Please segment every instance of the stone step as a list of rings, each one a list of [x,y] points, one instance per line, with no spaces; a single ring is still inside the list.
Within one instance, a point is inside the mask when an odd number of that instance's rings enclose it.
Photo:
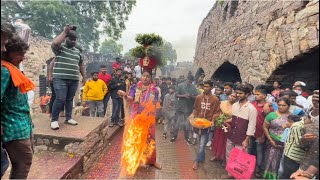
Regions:
[[[82,158],[75,156],[71,156],[66,153],[62,152],[41,151],[37,151],[34,153],[32,165],[30,171],[28,175],[28,179],[64,179],[69,176],[69,177],[82,171],[82,168],[83,158]],[[7,171],[3,178],[4,179],[9,179],[9,177],[11,166],[10,166]]]
[[[32,118],[34,125],[34,138],[35,146],[42,146],[40,147],[42,150],[59,151],[65,151],[65,148],[68,144],[75,143],[79,144],[84,141],[97,129],[105,127],[107,124],[107,120],[104,118],[99,118],[83,116],[77,116],[73,117],[79,124],[75,126],[69,125],[64,123],[64,118],[60,116],[59,126],[60,124],[60,129],[56,130],[52,130],[50,127],[50,122],[48,114],[38,113],[37,114],[33,114]]]
[[[33,162],[28,178],[31,179],[72,179],[81,177],[86,171],[92,167],[92,166],[106,149],[114,136],[120,130],[120,126],[109,127],[106,118],[97,118],[80,116],[73,118],[78,122],[78,126],[74,126],[61,123],[59,130],[50,130],[50,122],[47,114],[34,114],[32,118],[34,123],[35,152]],[[8,179],[10,170],[8,170],[4,178]]]

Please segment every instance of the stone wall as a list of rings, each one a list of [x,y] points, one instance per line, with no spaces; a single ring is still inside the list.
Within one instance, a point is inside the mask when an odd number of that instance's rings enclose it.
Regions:
[[[192,62],[178,62],[177,65],[171,73],[171,77],[174,78],[178,78],[182,75],[186,77],[187,77],[189,71],[192,71],[192,64],[193,66]]]
[[[313,49],[319,49],[319,0],[305,1],[281,1],[277,0],[263,1],[235,1],[225,0],[223,5],[216,3],[205,18],[199,28],[196,49],[193,72],[195,73],[201,67],[207,76],[211,76],[224,62],[228,61],[237,66],[240,72],[242,81],[246,81],[255,85],[265,82],[278,67]]]
[[[54,55],[51,49],[51,46],[52,40],[47,39],[43,37],[37,36],[33,36],[32,34],[30,41],[30,46],[25,56],[25,60],[23,62],[23,69],[25,74],[36,84],[36,88],[34,89],[35,95],[35,99],[39,97],[39,75],[43,74],[43,66],[46,66],[46,61],[53,57],[54,57]]]

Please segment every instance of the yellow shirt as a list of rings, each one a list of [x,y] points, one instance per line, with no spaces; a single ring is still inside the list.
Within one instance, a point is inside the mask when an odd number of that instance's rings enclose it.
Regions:
[[[96,101],[103,100],[106,93],[107,93],[108,89],[104,81],[103,81],[99,79],[97,81],[91,80],[87,81],[84,87],[83,93],[82,97],[83,101]]]

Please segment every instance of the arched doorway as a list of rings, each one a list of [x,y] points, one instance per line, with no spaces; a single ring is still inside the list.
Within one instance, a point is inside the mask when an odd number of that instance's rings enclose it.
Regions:
[[[306,88],[311,91],[317,89],[319,89],[319,47],[318,47],[313,50],[312,49],[309,53],[303,54],[288,62],[278,67],[267,80],[267,83],[272,83],[275,81],[280,81],[282,84],[283,88],[291,88],[295,81],[302,81],[306,83],[307,84]]]
[[[92,63],[88,63],[86,66],[86,75],[87,77],[91,77],[91,73],[96,71],[97,72],[101,71],[100,70],[100,66],[102,65],[106,65],[108,73],[111,74],[112,74],[112,62],[90,62]]]
[[[201,75],[201,74],[205,74],[203,69],[201,68],[199,68],[196,73],[195,75],[195,79],[197,83],[198,81],[198,80]]]
[[[236,66],[227,61],[228,62],[224,62],[215,72],[212,76],[211,79],[220,81],[225,82],[231,82],[235,83],[236,82],[242,82],[239,70]]]

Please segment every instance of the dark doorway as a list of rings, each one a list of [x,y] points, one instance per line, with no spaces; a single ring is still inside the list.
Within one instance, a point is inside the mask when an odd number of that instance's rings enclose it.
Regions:
[[[199,68],[196,73],[195,75],[195,79],[197,83],[198,81],[198,80],[201,75],[201,74],[205,74],[203,69],[201,68]]]
[[[215,72],[212,76],[211,79],[218,80],[224,82],[231,82],[235,83],[236,82],[242,82],[239,70],[236,66],[227,61],[228,62],[224,62]]]
[[[102,65],[106,65],[108,73],[111,74],[112,74],[112,62],[90,62],[92,63],[88,63],[86,66],[86,76],[91,78],[91,73],[94,72],[100,72],[100,66]]]
[[[283,88],[291,88],[295,81],[302,81],[306,83],[307,84],[306,88],[311,91],[319,88],[319,47],[318,47],[308,53],[300,55],[300,56],[278,67],[272,74],[267,81],[268,83],[272,83],[275,81],[280,81],[282,84]]]
[[[42,75],[40,75],[39,78],[39,95],[40,97],[46,95],[47,85],[47,80],[46,76]]]

